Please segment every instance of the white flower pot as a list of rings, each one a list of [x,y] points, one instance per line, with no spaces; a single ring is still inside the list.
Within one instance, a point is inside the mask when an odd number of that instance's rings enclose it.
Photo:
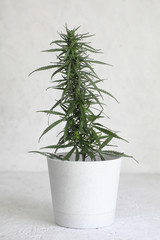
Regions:
[[[105,156],[106,160],[92,161],[74,161],[75,156],[72,155],[70,161],[65,161],[56,159],[52,159],[48,158],[48,165],[52,196],[55,219],[57,224],[65,227],[76,228],[98,228],[107,226],[113,223],[115,214],[117,194],[119,179],[120,172],[121,158],[118,158],[109,156]]]

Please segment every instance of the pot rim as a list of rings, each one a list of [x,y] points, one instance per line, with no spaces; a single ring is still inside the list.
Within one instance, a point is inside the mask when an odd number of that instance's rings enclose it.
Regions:
[[[109,161],[120,160],[121,158],[121,156],[114,156],[107,154],[103,154],[104,158],[105,156],[109,158],[110,159],[101,160],[100,157],[97,156],[98,159],[96,161],[92,160],[88,160],[84,161],[81,160],[75,161],[75,153],[74,153],[70,156],[74,159],[72,160],[62,160],[60,159],[47,157],[48,160],[60,162],[70,163],[83,164],[91,164],[96,163],[94,164],[98,163],[111,162]],[[59,152],[58,155],[67,154],[67,152]]]

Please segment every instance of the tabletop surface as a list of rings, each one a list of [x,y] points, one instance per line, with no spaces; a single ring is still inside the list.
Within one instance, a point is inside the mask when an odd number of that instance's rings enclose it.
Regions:
[[[105,228],[81,230],[65,228],[59,226],[55,224],[51,198],[49,180],[47,172],[0,172],[0,240],[72,240],[151,240],[160,240],[160,174],[121,174],[120,181],[117,203],[116,219],[113,225]]]

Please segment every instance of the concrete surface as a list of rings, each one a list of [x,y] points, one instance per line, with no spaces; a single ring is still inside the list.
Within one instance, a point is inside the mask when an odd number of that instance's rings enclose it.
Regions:
[[[45,89],[50,86],[51,71],[37,72],[28,78],[28,74],[36,68],[47,65],[55,59],[54,54],[50,53],[43,53],[39,51],[50,48],[49,43],[58,38],[57,31],[63,31],[63,25],[67,22],[69,28],[81,25],[79,32],[89,32],[97,34],[90,40],[93,47],[102,49],[103,54],[92,56],[98,60],[108,62],[115,67],[96,65],[95,69],[101,78],[107,78],[102,87],[113,94],[119,100],[120,104],[109,97],[105,97],[106,105],[105,112],[112,120],[106,119],[102,122],[107,127],[119,131],[121,136],[128,140],[130,144],[121,141],[117,142],[120,151],[136,157],[142,163],[138,166],[130,161],[124,161],[121,171],[130,172],[141,172],[160,173],[160,162],[158,156],[160,156],[159,138],[160,134],[160,113],[159,109],[160,97],[159,91],[160,87],[160,69],[159,65],[160,59],[160,0],[154,0],[83,0],[79,1],[71,0],[0,0],[0,72],[0,136],[0,148],[1,156],[0,167],[1,171],[46,171],[46,161],[39,161],[40,155],[27,155],[28,150],[37,150],[42,146],[55,144],[58,140],[56,136],[62,126],[60,125],[42,138],[42,143],[38,145],[38,139],[42,132],[47,126],[47,117],[36,110],[49,109],[61,93],[51,90],[46,92]]]
[[[160,175],[156,174],[121,174],[119,193],[117,205],[117,214],[115,223],[109,227],[99,229],[83,230],[77,230],[65,228],[55,225],[53,217],[52,207],[49,184],[48,175],[47,173],[14,172],[10,173],[0,172],[0,240],[81,240],[160,240]]]

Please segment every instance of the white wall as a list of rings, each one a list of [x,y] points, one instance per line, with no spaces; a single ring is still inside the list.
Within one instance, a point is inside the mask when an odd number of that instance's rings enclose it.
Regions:
[[[41,146],[47,144],[56,143],[55,130],[49,135],[44,137],[41,144],[37,143],[39,136],[47,125],[47,120],[45,116],[34,111],[48,108],[54,103],[55,95],[52,91],[44,92],[48,85],[49,87],[50,72],[37,73],[29,78],[27,76],[33,69],[47,64],[53,59],[52,54],[40,53],[41,50],[48,48],[51,41],[58,38],[57,31],[63,30],[63,25],[67,22],[70,28],[81,25],[80,32],[87,32],[96,33],[96,35],[92,40],[92,45],[102,49],[105,54],[98,56],[94,56],[99,60],[103,60],[114,65],[114,68],[109,68],[97,66],[97,72],[103,77],[109,78],[104,87],[120,100],[120,104],[118,104],[111,99],[106,98],[107,105],[106,110],[107,114],[111,117],[111,121],[106,120],[105,125],[120,131],[121,136],[128,139],[130,143],[119,142],[119,150],[124,151],[129,154],[133,154],[140,163],[139,165],[129,159],[124,159],[122,169],[127,172],[160,172],[160,142],[159,138],[160,134],[160,126],[159,128],[160,116],[159,106],[160,100],[160,79],[159,81],[160,71],[159,63],[160,59],[160,49],[159,45],[160,39],[160,2],[155,0],[119,0],[115,1],[103,0],[83,0],[79,1],[73,0],[18,0],[14,1],[10,0],[0,0],[0,51],[1,55],[0,70],[0,152],[1,159],[0,164],[0,170],[8,171],[11,170],[23,170],[42,171],[46,169],[46,162],[44,158],[38,155],[31,155],[27,154],[27,150],[36,150]]]

